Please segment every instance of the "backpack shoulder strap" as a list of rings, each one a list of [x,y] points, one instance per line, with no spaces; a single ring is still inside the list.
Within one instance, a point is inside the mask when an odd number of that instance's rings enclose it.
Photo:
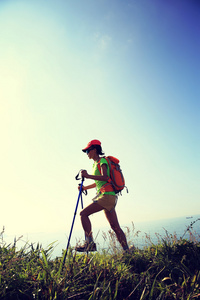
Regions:
[[[101,173],[100,160],[102,159],[100,159],[97,163],[97,166],[100,173],[101,175]]]
[[[102,158],[106,159],[107,162],[109,167],[110,167],[108,159],[105,155],[103,158],[102,156],[98,162],[97,161],[97,166],[100,173],[101,175],[101,169],[100,162]]]

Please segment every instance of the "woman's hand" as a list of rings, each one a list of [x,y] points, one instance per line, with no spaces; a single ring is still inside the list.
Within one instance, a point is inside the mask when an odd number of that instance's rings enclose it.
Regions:
[[[83,186],[82,185],[82,190],[86,190],[87,189]],[[80,191],[81,184],[80,186],[79,184],[78,189]]]
[[[89,175],[86,170],[82,170],[81,172],[81,176],[85,178],[88,178],[89,176]]]

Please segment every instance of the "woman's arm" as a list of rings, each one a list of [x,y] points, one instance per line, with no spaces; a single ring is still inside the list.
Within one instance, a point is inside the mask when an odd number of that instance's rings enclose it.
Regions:
[[[81,176],[85,178],[96,180],[101,181],[106,181],[108,180],[107,169],[107,165],[105,164],[104,163],[101,167],[101,174],[103,175],[89,175],[86,170],[84,170],[81,172]]]
[[[82,189],[85,190],[91,189],[96,187],[96,183],[93,183],[93,184],[86,186],[82,186]]]
[[[91,189],[96,187],[96,183],[93,183],[93,184],[86,186],[82,186],[82,190],[86,190]],[[80,189],[80,184],[78,187],[79,191]]]

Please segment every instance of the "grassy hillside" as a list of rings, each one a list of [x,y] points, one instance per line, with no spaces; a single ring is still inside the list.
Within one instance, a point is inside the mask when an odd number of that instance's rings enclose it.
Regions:
[[[136,249],[128,253],[124,253],[119,249],[112,233],[107,233],[110,237],[110,246],[108,250],[87,254],[79,254],[70,249],[67,254],[65,263],[63,266],[63,256],[52,259],[53,244],[46,249],[39,245],[26,244],[20,249],[16,248],[17,240],[11,245],[5,245],[1,234],[0,247],[0,300],[9,299],[9,300],[52,299],[132,299],[136,300],[149,299],[200,299],[200,242],[194,238],[191,228],[186,229],[191,233],[189,240],[185,240],[184,236],[178,240],[175,235],[172,235],[166,232],[166,238],[158,238],[158,244],[154,244],[149,240],[149,245],[144,249]]]

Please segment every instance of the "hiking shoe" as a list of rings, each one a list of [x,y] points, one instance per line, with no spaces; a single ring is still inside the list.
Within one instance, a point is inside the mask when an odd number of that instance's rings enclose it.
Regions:
[[[135,246],[132,245],[128,248],[123,250],[123,252],[125,255],[128,254],[134,254],[134,253],[136,250]]]
[[[132,253],[134,253],[136,251],[136,247],[133,245],[132,244],[129,248],[129,252]]]
[[[81,246],[76,246],[75,249],[76,251],[81,252],[97,251],[96,248],[96,244],[93,242],[88,243],[86,240],[85,243]]]

